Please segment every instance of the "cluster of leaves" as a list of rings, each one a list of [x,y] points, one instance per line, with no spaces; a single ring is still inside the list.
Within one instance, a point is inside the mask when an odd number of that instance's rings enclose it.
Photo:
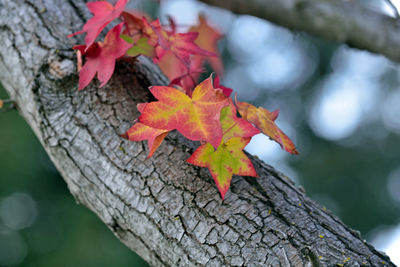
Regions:
[[[199,24],[190,28],[187,33],[178,33],[176,23],[170,17],[168,26],[163,26],[158,19],[151,21],[144,15],[137,12],[124,11],[128,0],[118,0],[114,6],[105,1],[89,2],[87,6],[94,16],[84,25],[83,30],[72,35],[86,33],[85,44],[73,47],[78,51],[79,91],[87,86],[96,75],[102,87],[108,82],[114,71],[116,60],[122,57],[136,57],[142,54],[151,58],[171,81],[170,86],[151,86],[150,91],[158,101],[138,104],[138,109],[141,114],[137,121],[123,136],[133,141],[148,140],[150,158],[170,131],[177,130],[188,139],[202,142],[200,147],[187,160],[190,164],[209,168],[223,199],[228,190],[233,175],[240,175],[258,177],[255,169],[243,150],[253,136],[261,132],[280,144],[288,152],[294,154],[298,153],[292,142],[275,124],[279,111],[270,112],[262,107],[257,107],[245,102],[240,102],[235,98],[235,105],[231,97],[232,89],[220,85],[218,76],[214,79],[210,77],[197,85],[204,64],[207,60],[217,74],[222,75],[223,67],[216,44],[222,35],[217,30],[208,24],[205,16],[199,16]],[[99,34],[114,19],[122,21],[107,33],[104,42],[94,42]],[[82,54],[86,60],[82,67]]]

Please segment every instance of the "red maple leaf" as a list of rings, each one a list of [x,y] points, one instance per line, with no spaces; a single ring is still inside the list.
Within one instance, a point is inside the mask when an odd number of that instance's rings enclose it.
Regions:
[[[180,60],[170,51],[167,51],[163,56],[162,58],[157,61],[157,65],[159,66],[162,71],[171,81],[183,76],[187,75],[190,71],[188,71],[188,67]]]
[[[134,39],[136,42],[136,40],[141,38],[142,33],[144,26],[143,19],[142,19],[145,15],[140,13],[136,11],[123,11],[121,15],[122,18],[125,23],[125,28],[123,32],[123,34],[127,35]]]
[[[100,87],[105,85],[111,77],[114,71],[116,59],[121,58],[132,45],[120,38],[120,34],[124,23],[120,23],[108,32],[103,43],[99,42],[94,43],[88,49],[86,45],[82,45],[74,46],[74,49],[78,49],[86,57],[86,61],[79,73],[79,91],[89,84],[97,73],[97,77],[101,83]]]
[[[158,59],[161,59],[164,54],[168,51],[170,51],[187,66],[190,66],[190,55],[215,56],[215,53],[207,51],[201,48],[194,42],[198,36],[198,33],[193,32],[185,33],[176,33],[173,31],[167,31],[161,27],[161,25],[158,19],[152,22],[151,25],[144,17],[145,29],[147,25],[151,27],[152,31],[148,29],[146,33],[154,39],[154,33],[158,38],[157,43],[159,47],[158,52],[157,50]]]
[[[124,9],[126,5],[128,0],[118,0],[115,6],[106,1],[102,1],[90,2],[86,4],[91,13],[94,15],[83,27],[83,30],[72,34],[67,37],[70,37],[78,34],[87,33],[85,40],[87,50],[94,43],[97,37],[104,28],[113,20],[119,17]]]
[[[198,38],[194,41],[199,47],[207,51],[213,52],[216,56],[213,57],[197,55],[193,56],[191,64],[195,68],[197,69],[202,67],[205,61],[209,61],[214,71],[219,75],[223,75],[223,70],[224,72],[222,61],[218,51],[218,47],[217,42],[222,38],[222,34],[214,27],[207,23],[207,20],[205,16],[200,14],[198,18],[199,24],[190,28],[189,32],[198,32]],[[196,80],[199,77],[195,77]]]
[[[189,68],[179,59],[170,51],[167,51],[157,63],[157,64],[165,75],[169,78],[171,82],[169,86],[174,86],[176,85],[182,87],[183,91],[187,92],[190,96],[192,91],[196,85],[198,78],[199,74],[205,71],[202,69],[196,69],[192,67],[195,66],[191,64]]]
[[[148,37],[149,39],[149,44],[150,44],[156,47],[157,46],[159,45],[159,38],[157,34],[154,30],[156,28],[157,28],[161,29],[161,25],[159,19],[157,19],[153,21],[150,23],[149,22],[145,17],[142,18],[143,24],[144,26],[142,30],[143,36]]]
[[[211,52],[216,56],[205,56],[193,53],[190,59],[190,63],[189,67],[186,62],[183,60],[170,50],[159,56],[157,63],[163,72],[171,81],[171,85],[177,85],[182,87],[187,92],[191,92],[195,86],[200,74],[204,72],[203,67],[205,61],[209,61],[216,72],[220,75],[223,73],[223,66],[218,51],[217,42],[223,36],[216,29],[208,24],[205,17],[203,15],[199,15],[199,24],[190,28],[189,32],[198,34],[198,37],[193,41],[202,49]],[[232,90],[228,88],[219,85],[219,79],[217,75],[214,81],[214,86],[222,89],[225,95],[229,96]],[[175,22],[170,18],[170,22],[172,30],[169,34],[171,35],[175,33]]]

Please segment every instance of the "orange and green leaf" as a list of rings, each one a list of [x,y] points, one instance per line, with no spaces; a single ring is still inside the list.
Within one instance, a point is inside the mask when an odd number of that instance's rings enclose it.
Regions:
[[[215,90],[212,84],[212,79],[208,78],[200,84],[196,86],[191,97],[180,91],[172,87],[162,86],[155,86],[150,88],[151,93],[160,101],[152,102],[146,104],[140,117],[139,121],[148,126],[159,129],[172,130],[176,129],[189,139],[199,141],[206,141],[216,148],[218,147],[222,139],[222,130],[220,120],[220,113],[222,108],[228,104],[228,100],[223,94],[221,90]]]
[[[282,130],[274,122],[278,115],[279,111],[270,112],[266,109],[262,107],[256,107],[250,104],[245,102],[238,102],[235,95],[235,100],[237,108],[241,116],[245,119],[253,124],[265,134],[273,140],[280,144],[286,151],[292,154],[299,154],[295,147],[293,143],[288,136],[284,134]]]
[[[229,188],[232,179],[232,175],[240,175],[257,177],[257,174],[250,160],[243,151],[244,147],[248,144],[251,138],[245,138],[233,137],[226,142],[222,142],[216,150],[208,143],[201,146],[187,159],[187,162],[202,167],[207,167],[209,170],[220,192],[222,199],[224,199],[225,195]]]
[[[221,117],[220,117],[223,134],[223,142],[227,142],[230,139],[234,137],[241,137],[245,138],[247,137],[251,137],[261,132],[257,129],[250,123],[246,120],[242,118],[237,117],[237,112],[235,107],[233,104],[231,99],[229,99],[229,105],[225,107],[221,110]]]

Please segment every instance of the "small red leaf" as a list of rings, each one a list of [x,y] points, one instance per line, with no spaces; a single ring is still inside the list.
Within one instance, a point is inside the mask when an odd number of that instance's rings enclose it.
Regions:
[[[89,84],[97,73],[97,78],[102,82],[100,86],[101,87],[105,85],[111,77],[114,71],[116,59],[121,58],[132,45],[120,38],[120,34],[124,23],[120,23],[108,32],[103,43],[97,42],[88,48],[84,45],[79,45],[74,47],[82,52],[86,59],[86,61],[79,73],[79,91]]]
[[[114,7],[106,1],[99,1],[91,2],[87,3],[87,7],[94,16],[83,26],[83,30],[75,33],[68,36],[69,37],[86,32],[87,34],[85,38],[86,48],[87,49],[94,43],[97,37],[104,28],[113,20],[119,17],[124,9],[126,4],[128,0],[118,0]]]

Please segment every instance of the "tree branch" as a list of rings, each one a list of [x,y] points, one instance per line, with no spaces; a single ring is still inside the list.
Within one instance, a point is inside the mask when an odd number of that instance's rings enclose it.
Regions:
[[[385,0],[385,1],[390,7],[394,13],[396,18],[398,19],[400,16],[397,8],[393,2],[391,1],[393,0]]]
[[[330,41],[341,43],[345,43],[351,47],[367,50],[376,53],[381,54],[394,61],[400,62],[400,22],[399,20],[366,8],[357,4],[352,1],[334,0],[233,0],[226,1],[224,0],[199,0],[205,3],[227,9],[238,14],[246,14],[256,16],[293,30],[303,31]]]
[[[166,80],[149,59],[141,58],[135,63],[124,62],[117,64],[116,73],[107,86],[102,89],[93,84],[81,92],[77,92],[77,77],[74,65],[75,57],[71,47],[76,40],[67,40],[66,35],[79,29],[88,17],[84,1],[78,0],[0,0],[0,79],[12,99],[16,102],[20,113],[30,125],[63,177],[76,200],[94,211],[120,240],[154,266],[329,266],[339,264],[350,266],[394,266],[387,257],[377,251],[360,237],[359,233],[347,227],[336,217],[309,199],[285,176],[259,160],[252,158],[260,178],[234,177],[230,191],[223,202],[208,171],[185,163],[195,144],[183,140],[178,134],[171,133],[152,159],[146,159],[147,152],[142,143],[128,141],[120,138],[120,134],[127,130],[139,114],[136,108],[137,103],[151,100],[147,87],[151,84],[165,84]]]

